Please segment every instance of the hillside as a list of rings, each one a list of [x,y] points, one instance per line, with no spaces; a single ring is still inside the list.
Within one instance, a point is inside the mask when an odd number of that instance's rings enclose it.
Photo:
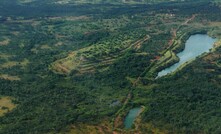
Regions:
[[[2,0],[0,6],[0,111],[0,134],[30,134],[34,133],[39,134],[59,133],[64,134],[127,134],[136,133],[147,134],[152,133],[173,134],[188,134],[221,133],[220,125],[221,121],[220,108],[221,87],[220,83],[221,75],[221,10],[219,2],[206,0],[174,1],[108,1],[89,1],[33,0]],[[184,64],[173,73],[157,78],[158,72],[180,61],[177,54],[185,49],[185,44],[191,36],[197,34],[203,34],[215,40],[214,46],[211,50]],[[125,128],[125,121],[133,108],[141,108],[130,128]]]

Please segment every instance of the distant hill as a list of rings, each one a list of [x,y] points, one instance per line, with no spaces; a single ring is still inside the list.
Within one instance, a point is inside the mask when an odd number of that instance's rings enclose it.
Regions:
[[[167,2],[177,2],[192,1],[190,0],[17,0],[21,3],[26,3],[41,2],[48,3],[65,4],[83,4],[87,3],[94,4],[145,4],[150,3]]]

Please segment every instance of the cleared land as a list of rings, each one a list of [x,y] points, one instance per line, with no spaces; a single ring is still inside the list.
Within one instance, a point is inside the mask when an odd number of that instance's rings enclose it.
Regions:
[[[9,97],[0,97],[0,116],[2,116],[7,113],[13,110],[16,106],[16,105],[12,103],[12,99]]]

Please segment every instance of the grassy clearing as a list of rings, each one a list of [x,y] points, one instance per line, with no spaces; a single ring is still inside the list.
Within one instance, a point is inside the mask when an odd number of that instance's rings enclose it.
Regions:
[[[150,133],[155,134],[166,134],[170,132],[163,130],[162,130],[158,128],[157,129],[154,125],[150,124],[146,124],[148,123],[142,125],[142,130],[143,128],[146,132],[152,134]]]
[[[57,47],[57,46],[61,46],[64,45],[63,42],[58,42],[54,45]]]
[[[0,59],[7,59],[13,56],[14,55],[4,54],[0,54]]]
[[[8,97],[0,97],[0,116],[2,116],[7,113],[14,109],[16,106],[16,105],[12,103],[12,98]]]
[[[21,62],[13,61],[9,61],[0,65],[0,68],[10,68],[15,66],[19,66],[23,68],[25,68],[25,65],[26,67],[29,63],[30,62],[26,59],[25,59]]]
[[[221,22],[209,22],[209,25],[212,26],[221,26]]]
[[[70,73],[71,70],[76,69],[79,65],[80,63],[80,59],[79,62],[77,59],[76,52],[71,52],[73,53],[69,54],[67,58],[59,60],[52,64],[51,69],[57,73],[62,74],[66,74]]]
[[[68,130],[67,134],[103,134],[112,133],[111,126],[111,124],[107,121],[106,120],[104,121],[98,125],[92,125],[80,123],[80,124],[73,125],[69,126],[69,132]]]
[[[39,48],[44,49],[53,49],[48,45],[43,45]]]
[[[0,79],[3,79],[13,81],[19,81],[21,79],[17,76],[11,76],[7,74],[0,74]]]
[[[0,68],[8,68],[18,65],[18,62],[14,61],[9,61],[0,65]]]
[[[10,43],[10,39],[7,38],[2,41],[0,41],[0,46],[5,46],[9,44]]]

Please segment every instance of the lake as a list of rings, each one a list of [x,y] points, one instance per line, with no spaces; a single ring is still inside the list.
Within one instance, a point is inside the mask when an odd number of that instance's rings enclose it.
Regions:
[[[161,77],[173,72],[183,64],[186,62],[187,62],[194,59],[198,56],[204,53],[205,52],[209,52],[212,47],[213,49],[213,45],[216,41],[216,39],[212,38],[205,34],[198,34],[190,36],[190,38],[186,41],[185,45],[185,49],[181,52],[176,55],[179,57],[180,61],[177,63],[159,72],[157,78],[160,77]]]

